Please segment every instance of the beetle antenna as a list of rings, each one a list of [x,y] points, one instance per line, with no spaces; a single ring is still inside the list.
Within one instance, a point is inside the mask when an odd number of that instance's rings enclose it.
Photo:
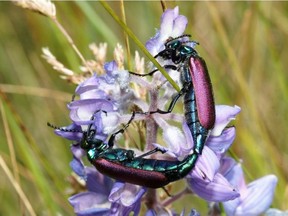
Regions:
[[[176,40],[181,38],[188,37],[190,38],[192,36],[189,34],[184,34],[182,35],[174,38],[171,40]]]
[[[52,127],[50,128],[61,130],[59,131],[70,132],[78,132],[83,133],[83,131],[76,130],[63,128],[61,127],[56,126],[48,122],[47,121],[47,126]]]

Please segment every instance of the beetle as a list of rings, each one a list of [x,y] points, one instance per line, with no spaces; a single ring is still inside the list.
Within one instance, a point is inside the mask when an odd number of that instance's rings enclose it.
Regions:
[[[166,111],[158,109],[155,111],[149,112],[150,114],[157,113],[171,113],[176,103],[181,96],[184,96],[184,111],[186,122],[192,135],[194,143],[194,151],[201,154],[210,132],[213,128],[215,123],[215,106],[212,86],[206,63],[204,59],[198,55],[197,51],[192,46],[187,45],[190,43],[199,44],[194,41],[181,41],[182,38],[187,37],[192,37],[189,35],[182,35],[175,38],[169,38],[164,45],[166,48],[153,57],[157,58],[161,58],[165,60],[171,60],[173,64],[163,66],[164,68],[169,69],[178,70],[180,73],[180,78],[183,86],[179,93],[173,98],[167,110]],[[159,69],[156,69],[147,74],[139,74],[132,72],[129,74],[140,76],[145,76],[154,74]]]
[[[139,156],[136,156],[134,151],[132,150],[120,148],[114,148],[114,141],[117,134],[123,133],[135,117],[135,112],[133,112],[131,118],[124,127],[110,136],[107,145],[103,140],[96,138],[97,129],[93,127],[93,123],[89,124],[86,131],[71,130],[55,126],[47,123],[52,128],[66,132],[79,132],[84,133],[80,142],[80,147],[87,152],[87,156],[90,163],[94,165],[99,172],[112,178],[117,180],[150,188],[158,188],[163,187],[171,182],[184,178],[194,167],[199,155],[194,151],[181,161],[175,161],[151,159],[143,158],[149,155],[153,154],[157,152],[165,153],[165,150],[158,147]],[[94,114],[91,119],[94,120]]]

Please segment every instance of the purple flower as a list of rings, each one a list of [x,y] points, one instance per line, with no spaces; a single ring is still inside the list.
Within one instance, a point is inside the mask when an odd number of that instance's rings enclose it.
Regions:
[[[235,130],[227,132],[226,130],[230,130],[231,129],[226,129],[220,133],[219,136],[210,136],[206,143],[202,154],[197,161],[195,169],[187,177],[189,185],[194,192],[201,197],[208,201],[221,202],[234,199],[240,196],[237,188],[230,184],[228,180],[219,172],[221,167],[220,164],[220,160],[221,156],[225,154],[226,150],[232,143],[234,139],[235,135]],[[225,118],[230,120],[235,118],[235,115],[239,113],[240,109],[237,107],[220,106],[216,106],[216,122],[215,126],[213,130],[218,130],[218,127],[222,127],[223,121],[226,125],[230,122],[227,120],[225,123]],[[222,146],[222,143],[218,142],[218,140],[226,140],[227,144]],[[222,113],[222,109],[226,110],[226,115],[217,115],[218,113]],[[220,123],[218,126],[216,123]],[[190,136],[190,133],[186,134]],[[211,145],[214,148],[210,148]]]
[[[139,191],[135,191],[127,189],[123,191],[123,184],[115,184],[113,188],[113,181],[109,178],[99,173],[96,169],[87,167],[89,168],[84,168],[87,176],[86,182],[87,192],[80,193],[73,196],[69,198],[69,202],[74,208],[75,213],[80,216],[87,216],[120,215],[129,215],[130,212],[134,212],[135,216],[139,214],[140,206],[140,200],[144,193],[143,189]],[[136,198],[127,203],[127,199],[125,199],[125,194],[127,191],[131,191],[130,198],[136,196]],[[119,198],[119,196],[124,196],[124,198]],[[131,185],[132,188],[136,186]],[[114,198],[118,196],[118,199]]]
[[[246,185],[241,165],[239,164],[235,164],[232,167],[226,166],[227,168],[225,176],[232,184],[238,187],[240,193],[240,197],[234,200],[228,201],[223,203],[224,208],[227,215],[234,215],[238,216],[251,215],[259,215],[263,213],[268,209],[272,202],[274,193],[275,187],[277,183],[277,177],[273,175],[268,175],[252,182]]]
[[[83,193],[77,194],[69,198],[69,202],[74,208],[75,213],[78,215],[109,215],[110,208],[111,204],[108,200],[109,193],[112,187],[112,183],[111,179],[101,174],[93,168],[86,168],[84,172],[85,172],[87,177],[86,182],[88,191]]]
[[[168,38],[173,37],[173,38],[182,35],[185,30],[186,26],[188,22],[186,17],[182,15],[179,15],[179,9],[180,8],[176,7],[173,9],[167,9],[163,14],[161,18],[161,24],[160,29],[153,38],[152,38],[146,43],[146,47],[152,55],[155,55],[164,49],[164,44],[167,40]]]

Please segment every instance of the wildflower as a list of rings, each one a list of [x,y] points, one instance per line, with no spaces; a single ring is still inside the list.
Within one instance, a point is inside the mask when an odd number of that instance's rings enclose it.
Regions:
[[[101,174],[95,169],[87,167],[84,172],[86,176],[86,186],[88,190],[87,192],[80,193],[73,196],[69,198],[69,201],[74,208],[75,213],[78,215],[109,215],[111,204],[108,199],[109,194],[112,187],[113,183],[111,179]]]
[[[140,210],[140,200],[143,195],[145,191],[142,189],[136,193],[132,190],[136,185],[125,185],[125,189],[123,183],[114,184],[113,187],[113,182],[110,178],[105,176],[100,173],[94,168],[86,167],[84,172],[85,172],[87,177],[86,182],[87,192],[80,193],[73,196],[69,198],[69,201],[74,208],[75,213],[79,216],[87,216],[91,215],[95,216],[116,215],[127,215],[131,212],[134,212],[135,215],[138,215]],[[130,191],[133,195],[127,196],[131,198],[135,196],[136,198],[127,202],[125,194]]]
[[[268,175],[252,182],[246,185],[242,169],[240,164],[234,164],[230,169],[226,170],[225,177],[234,185],[238,188],[240,193],[240,197],[234,200],[228,201],[223,203],[224,208],[227,215],[234,215],[238,216],[251,215],[259,215],[265,212],[269,207],[272,202],[274,193],[275,187],[277,183],[277,177],[273,175]]]
[[[188,21],[186,17],[182,15],[179,15],[179,7],[175,7],[174,9],[167,9],[163,14],[161,18],[161,24],[160,29],[153,38],[152,38],[146,43],[146,47],[151,54],[155,55],[164,49],[164,44],[168,38],[173,37],[173,38],[182,35],[186,28]]]

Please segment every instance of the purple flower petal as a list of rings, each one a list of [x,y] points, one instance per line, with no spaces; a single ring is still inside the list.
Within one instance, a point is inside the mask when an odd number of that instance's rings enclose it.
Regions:
[[[176,37],[182,35],[186,27],[187,23],[188,22],[186,17],[181,15],[179,15],[179,9],[180,8],[176,7],[173,9],[167,9],[162,15],[161,20],[161,24],[160,29],[153,38],[152,38],[146,43],[146,47],[152,55],[156,55],[157,53],[163,49],[163,46],[166,41],[171,37]]]
[[[115,78],[113,72],[114,70],[118,70],[118,67],[116,62],[114,61],[113,61],[106,63],[104,66],[105,72],[106,70],[106,74],[105,78],[108,84],[114,84],[115,82]]]
[[[175,37],[177,37],[183,34],[186,28],[188,21],[186,17],[182,15],[178,15],[178,11],[177,13],[177,17],[174,19],[173,26],[173,30],[170,36],[174,38]],[[175,10],[177,7],[174,9]]]
[[[161,18],[160,35],[160,41],[164,42],[170,37],[176,37],[182,35],[185,30],[187,23],[188,22],[186,17],[181,15],[179,15],[179,7],[175,7],[174,9],[167,9],[163,14]]]
[[[75,94],[81,95],[83,95],[81,99],[95,98],[95,95],[92,94],[92,97],[86,97],[84,93],[88,91],[97,92],[99,87],[99,81],[100,81],[98,76],[96,75],[98,74],[92,74],[94,75],[84,81],[78,85],[75,91]],[[86,96],[88,96],[87,94]]]
[[[115,61],[111,61],[113,62],[109,62],[104,65],[104,68],[106,72],[105,79],[108,85],[109,84],[114,84],[114,86],[118,84],[121,90],[122,89],[127,88],[129,85],[130,79],[129,72],[126,70],[119,70],[117,65]]]
[[[230,121],[235,119],[235,116],[241,111],[240,107],[236,106],[232,107],[232,106],[221,105],[217,105],[216,108],[216,120],[215,125],[212,131],[211,130],[211,135],[216,136],[220,136],[223,130]]]
[[[145,188],[135,185],[130,184],[126,184],[124,192],[121,195],[121,202],[123,205],[128,207],[133,205],[137,202],[139,202],[140,204],[142,196],[145,194],[146,190]]]
[[[78,159],[79,161],[85,154],[86,156],[86,152],[81,148],[79,144],[77,145],[71,145],[70,149],[74,157]]]
[[[146,212],[145,216],[157,216],[157,215],[154,209],[150,209]]]
[[[112,203],[109,214],[109,216],[119,216],[121,211],[122,214],[123,213],[121,209],[121,207],[122,207],[119,203],[116,202]]]
[[[138,203],[137,204],[130,207],[126,207],[118,203],[113,203],[111,207],[111,209],[109,215],[110,216],[117,216],[121,215],[125,216],[132,215],[131,212],[133,212],[133,215],[137,216],[139,213],[140,209],[141,205],[140,207],[140,202]]]
[[[129,215],[129,213],[134,212],[134,215],[138,215],[140,210],[141,204],[141,199],[144,194],[147,190],[142,187],[126,183],[118,182],[116,182],[109,196],[109,199],[113,204],[114,207],[115,205],[115,209],[110,208],[113,213],[113,215]],[[116,214],[117,211],[120,214]],[[115,204],[117,203],[118,205]]]
[[[234,127],[229,127],[231,128],[224,129],[221,135],[219,136],[209,136],[206,145],[207,146],[215,152],[215,153],[219,158],[224,155],[229,148],[232,144],[236,136],[236,131]]]
[[[241,197],[234,201],[231,201],[223,203],[225,210],[226,211],[231,215],[243,216],[246,215],[259,215],[263,213],[268,209],[272,202],[274,194],[275,187],[277,183],[277,177],[273,175],[269,175],[259,179],[248,184],[246,193],[242,194],[241,192]],[[233,202],[237,202],[236,206]]]
[[[225,209],[226,215],[259,215],[268,209],[272,201],[275,188],[277,181],[277,177],[273,175],[269,175],[252,182],[246,186],[242,169],[240,164],[235,165],[231,170],[232,161],[231,163],[231,159],[228,163],[229,164],[225,171],[225,176],[229,181],[233,185],[238,186],[241,196],[235,200],[223,203]]]
[[[83,163],[78,159],[74,157],[72,161],[70,162],[70,166],[75,173],[82,178],[84,178],[85,180],[86,176],[86,175]]]
[[[92,76],[81,83],[77,86],[76,91],[86,86],[97,86],[99,82],[98,76],[95,72]]]
[[[220,165],[221,163],[220,167],[219,172],[220,173],[228,179],[228,182],[230,178],[229,176],[229,172],[237,165],[236,161],[232,158],[228,157],[223,157],[222,159],[221,157]]]
[[[91,192],[84,192],[75,195],[69,198],[69,203],[73,206],[74,210],[77,215],[89,216],[100,215],[107,215],[109,211],[110,205],[110,203],[107,203],[107,197],[103,196],[102,194],[98,194]],[[96,204],[106,204],[104,205],[107,207],[101,206],[105,208],[95,208]]]
[[[215,202],[221,202],[229,200],[232,200],[240,196],[236,189],[229,184],[229,183],[221,174],[217,173],[214,178],[213,181],[209,182],[205,181],[202,179],[198,179],[194,178],[188,179],[189,185],[192,189],[192,191],[202,198],[208,201]]]
[[[87,85],[82,87],[77,90],[77,94],[80,95],[80,100],[91,99],[100,99],[107,98],[107,96],[106,92],[100,89],[99,90],[99,86],[91,85]]]
[[[129,87],[130,83],[130,75],[128,71],[126,70],[115,70],[117,71],[113,71],[113,75],[115,76],[118,84],[121,90],[122,89],[127,89]]]
[[[130,184],[128,183],[116,182],[113,187],[109,196],[109,200],[112,202],[119,202],[123,205],[127,207],[129,207],[140,201],[142,196],[143,196],[146,191],[147,190],[142,187],[137,185]]]
[[[111,102],[104,99],[87,99],[83,100],[80,100],[71,102],[67,107],[71,110],[70,114],[70,118],[77,124],[82,125],[87,125],[92,123],[91,118],[94,114],[97,111],[101,110],[105,110],[106,112],[113,111],[113,105]]]
[[[110,112],[106,114],[108,115],[102,115],[103,132],[105,134],[110,134],[114,132],[115,132],[115,130],[119,125],[121,123],[120,121],[120,117],[118,112]]]
[[[187,121],[183,121],[182,126],[183,131],[186,138],[187,145],[187,149],[191,150],[194,146],[194,143],[192,135],[190,130],[186,122]]]
[[[242,202],[242,208],[241,210],[237,209],[236,214],[242,213],[246,213],[246,215],[250,214],[254,214],[257,215],[262,213],[266,211],[272,203],[275,189],[278,180],[276,176],[274,175],[267,175],[248,184],[247,189],[247,196]]]
[[[204,146],[203,150],[202,155],[200,155],[196,163],[196,165],[192,172],[186,177],[188,178],[201,179],[201,181],[209,182],[213,180],[215,175],[218,170],[220,166],[219,160],[218,159],[214,152],[210,149],[208,147]]]
[[[100,173],[93,167],[86,167],[85,170],[86,176],[87,174],[87,179],[86,186],[88,190],[89,191],[102,194],[108,197],[113,186],[113,180],[110,178]]]
[[[228,181],[233,185],[239,189],[240,192],[241,190],[241,194],[245,193],[247,188],[246,185],[243,172],[241,165],[241,164],[237,163],[232,169],[228,170],[226,170],[225,176]],[[230,162],[231,164],[229,165],[232,165],[232,162]]]
[[[174,154],[178,156],[183,155],[182,147],[184,149],[185,149],[185,145],[186,143],[184,135],[182,133],[177,127],[171,126],[167,124],[167,126],[166,128],[163,132],[163,137],[164,141],[168,144],[170,151],[174,153]]]
[[[120,196],[124,189],[125,185],[125,183],[123,182],[116,181],[111,190],[109,197],[109,201],[114,202],[118,202],[120,198]]]
[[[186,140],[183,134],[178,128],[167,123],[161,116],[162,115],[153,115],[154,119],[158,125],[162,128],[163,132],[163,138],[166,143],[167,143],[169,151],[173,153],[174,155],[179,156],[187,155],[190,152],[191,148],[192,145],[186,142]]]

